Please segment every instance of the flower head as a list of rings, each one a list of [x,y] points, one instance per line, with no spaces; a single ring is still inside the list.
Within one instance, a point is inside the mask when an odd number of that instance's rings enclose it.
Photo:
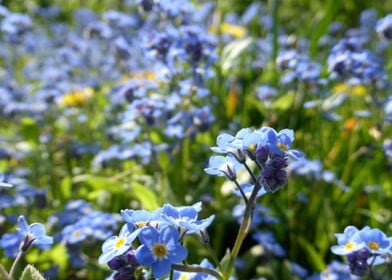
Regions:
[[[129,232],[127,225],[124,225],[121,230],[118,236],[113,236],[109,238],[103,243],[102,248],[102,253],[99,259],[99,263],[107,263],[117,256],[122,255],[130,249],[134,240],[135,240],[139,233],[141,229],[138,229],[132,232]]]
[[[46,233],[44,225],[40,223],[34,223],[30,225],[29,226],[24,216],[19,216],[18,221],[18,229],[23,236],[25,236],[25,239],[23,244],[21,248],[22,248],[23,251],[27,251],[31,246],[33,244],[44,247],[53,243],[53,237],[47,236]]]
[[[212,156],[209,161],[209,167],[204,169],[207,174],[221,176],[225,176],[230,180],[234,180],[236,177],[237,171],[243,166],[232,157],[230,156],[223,157],[225,156]]]
[[[9,188],[13,186],[12,184],[6,183],[4,181],[4,175],[0,173],[0,188]]]
[[[364,242],[361,240],[359,232],[360,232],[356,227],[352,226],[347,226],[344,231],[344,233],[339,234],[335,234],[338,244],[331,247],[331,251],[335,254],[340,255],[348,255],[352,253],[360,250],[366,246]]]
[[[142,265],[147,266],[151,266],[153,277],[159,278],[164,276],[170,272],[171,264],[183,261],[187,255],[187,251],[179,242],[179,235],[177,230],[173,227],[169,226],[161,228],[159,231],[151,226],[146,226],[141,231],[139,235],[139,239],[142,244],[136,251],[136,260]]]
[[[178,227],[187,234],[195,233],[209,226],[215,217],[211,215],[208,219],[198,220],[198,213],[201,209],[200,206],[200,202],[192,206],[174,207],[169,204],[165,204],[162,208],[162,218],[169,223],[174,226]]]
[[[360,233],[361,240],[366,244],[366,248],[373,254],[383,254],[388,252],[391,247],[392,246],[391,241],[385,234],[385,233],[378,229],[369,229],[367,230],[362,230]]]

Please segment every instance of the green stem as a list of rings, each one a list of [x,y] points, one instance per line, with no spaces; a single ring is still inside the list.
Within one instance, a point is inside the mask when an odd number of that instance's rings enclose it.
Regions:
[[[10,280],[10,278],[8,274],[1,264],[0,265],[0,279],[9,280]]]
[[[172,269],[179,271],[190,272],[203,273],[211,275],[220,280],[222,280],[223,279],[221,274],[215,270],[198,266],[189,266],[178,264],[172,264]]]
[[[251,228],[252,220],[252,215],[255,202],[257,197],[257,193],[258,193],[262,186],[262,185],[255,181],[255,185],[251,195],[248,201],[243,219],[234,244],[233,248],[231,252],[229,263],[225,272],[224,273],[224,279],[229,279],[236,259],[239,253],[241,247],[244,240],[248,234]]]
[[[17,265],[23,255],[23,251],[21,250],[19,250],[19,252],[13,264],[12,265],[12,266],[9,273],[9,277],[10,279],[14,279],[13,275],[14,275],[16,268]]]
[[[206,245],[206,246],[213,260],[220,271],[222,271],[222,268],[218,259],[210,243],[209,242],[204,244]]]
[[[246,195],[237,181],[238,180],[233,180],[233,181],[236,185],[242,196],[245,202],[245,204],[248,204],[248,200],[246,196]]]
[[[174,279],[174,272],[173,268],[171,268],[169,276],[169,279],[172,280]]]

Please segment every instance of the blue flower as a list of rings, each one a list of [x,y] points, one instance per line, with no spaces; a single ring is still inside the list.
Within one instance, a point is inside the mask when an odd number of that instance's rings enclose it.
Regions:
[[[361,230],[360,235],[361,240],[365,243],[368,250],[373,254],[383,254],[388,252],[391,246],[392,245],[390,240],[385,234],[385,233],[378,229],[368,229],[366,230]]]
[[[137,228],[142,228],[146,226],[151,224],[155,226],[162,222],[161,215],[161,209],[158,209],[152,212],[151,212],[144,210],[135,210],[127,209],[125,210],[121,210],[121,214],[125,222],[127,223],[129,231],[132,231]]]
[[[53,242],[53,237],[48,236],[46,235],[46,231],[44,225],[40,223],[34,223],[30,225],[29,226],[24,216],[19,216],[18,221],[18,227],[20,232],[26,237],[25,239],[25,243],[27,243],[22,246],[26,246],[30,247],[31,244],[34,244],[38,246],[44,246],[51,245]],[[26,244],[30,242],[30,245]]]
[[[239,169],[242,168],[242,165],[236,161],[233,157],[229,156],[223,157],[225,156],[212,156],[209,161],[209,167],[204,169],[207,174],[221,176],[226,176],[229,180],[233,180],[236,178],[236,174]]]
[[[351,280],[352,278],[348,269],[347,265],[344,263],[336,261],[332,261],[327,267],[320,275],[320,279],[332,279],[347,280]]]
[[[24,239],[24,235],[19,231],[16,231],[18,232],[4,234],[0,240],[0,248],[4,249],[5,256],[9,258],[14,258],[17,256],[20,246],[20,245]]]
[[[294,140],[294,131],[289,129],[283,129],[278,133],[272,128],[268,127],[264,127],[259,131],[265,135],[266,141],[272,153],[279,155],[283,155],[287,154],[295,159],[303,158],[303,154],[301,152],[291,149],[292,143]]]
[[[252,235],[253,239],[261,245],[267,252],[268,253],[278,257],[284,257],[286,253],[282,246],[278,243],[277,243],[273,233],[272,232],[258,231]]]
[[[114,257],[122,255],[130,249],[134,240],[135,240],[139,233],[141,229],[138,229],[132,232],[129,232],[127,225],[124,225],[121,230],[118,236],[113,236],[109,238],[103,243],[102,248],[102,253],[99,259],[99,263],[107,263],[113,259]]]
[[[247,183],[240,185],[241,188],[243,192],[247,198],[251,198],[250,197],[253,191],[254,187],[254,185]],[[262,196],[268,192],[263,188],[261,188],[258,192],[256,196],[257,198]],[[232,193],[237,196],[240,197],[242,197],[240,190],[236,189],[231,191],[233,192]]]
[[[243,140],[247,135],[252,133],[252,130],[248,128],[244,128],[237,132],[235,136],[225,133],[222,134],[217,137],[217,147],[211,147],[211,150],[217,153],[222,153],[226,154],[230,152],[236,154],[236,150],[241,149],[242,149],[242,142]]]
[[[43,249],[47,248],[47,247],[53,243],[53,237],[47,236],[44,225],[38,223],[28,224],[24,216],[19,216],[18,221],[18,230],[14,233],[6,234],[1,238],[0,243],[0,247],[4,249],[7,257],[15,258],[20,250],[24,252],[28,250],[33,244]]]
[[[159,231],[153,227],[147,226],[142,229],[139,235],[139,239],[142,244],[136,251],[136,260],[142,265],[147,266],[151,266],[153,277],[159,278],[164,276],[170,272],[171,264],[183,261],[187,255],[187,251],[179,242],[179,235],[177,230],[173,227],[162,227]]]
[[[4,181],[4,175],[0,173],[0,188],[9,188],[13,186],[12,184],[6,183]]]
[[[165,204],[162,208],[162,218],[172,225],[180,228],[184,233],[189,234],[197,232],[204,229],[210,225],[214,218],[214,214],[208,218],[202,220],[198,220],[198,212],[201,210],[200,205],[202,203],[198,203],[194,206],[174,207],[169,204]]]
[[[388,15],[378,21],[376,25],[376,31],[381,38],[386,38],[384,39],[391,40],[392,38],[392,14],[388,14]]]
[[[362,241],[360,236],[360,232],[356,227],[352,226],[347,226],[344,231],[344,233],[339,234],[335,234],[338,244],[331,247],[331,251],[335,254],[340,255],[348,255],[352,253],[360,250],[366,246],[366,244]]]

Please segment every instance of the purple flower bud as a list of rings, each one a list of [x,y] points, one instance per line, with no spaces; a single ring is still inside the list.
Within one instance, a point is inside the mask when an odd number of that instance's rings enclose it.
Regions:
[[[270,150],[267,145],[258,145],[256,149],[256,159],[260,164],[264,164],[267,160],[270,153]]]
[[[130,265],[135,267],[139,265],[139,264],[136,259],[135,254],[135,250],[132,250],[128,251],[125,255],[125,259],[126,263]]]
[[[107,263],[110,269],[113,270],[118,270],[122,268],[123,267],[128,265],[126,261],[123,257],[124,256],[119,256],[115,257]]]
[[[272,159],[271,164],[274,168],[279,169],[283,168],[287,166],[286,159],[284,156],[280,156],[278,155],[276,156]]]

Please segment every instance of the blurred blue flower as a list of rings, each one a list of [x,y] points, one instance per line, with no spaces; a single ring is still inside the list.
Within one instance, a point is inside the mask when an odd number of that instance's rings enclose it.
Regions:
[[[249,198],[251,195],[253,191],[254,187],[254,185],[247,183],[240,185],[241,188],[246,197]],[[257,198],[262,196],[268,192],[263,188],[261,188],[258,192],[256,196]],[[233,194],[239,197],[242,197],[240,190],[236,189],[231,191]]]
[[[53,242],[53,237],[47,236],[46,231],[44,225],[38,223],[28,224],[24,216],[19,216],[18,221],[18,227],[16,232],[4,234],[0,240],[0,247],[5,250],[5,255],[10,258],[15,258],[20,250],[24,252],[28,250],[32,245],[35,245],[42,249],[48,248]]]
[[[379,20],[378,21],[376,25],[376,31],[378,35],[382,38],[389,40],[392,40],[392,14],[388,14],[383,18]]]
[[[30,225],[29,226],[24,216],[19,216],[18,221],[18,229],[20,232],[25,238],[24,243],[21,247],[23,251],[26,251],[32,244],[36,245],[40,247],[45,247],[49,245],[53,244],[53,237],[49,236],[46,235],[46,231],[44,225],[40,223],[34,223]]]
[[[262,246],[267,252],[267,253],[278,257],[282,257],[286,255],[285,251],[282,246],[278,243],[277,243],[273,233],[272,232],[260,231],[256,231],[252,236],[255,241]]]
[[[4,176],[1,172],[0,175],[0,188],[9,188],[13,186],[14,185],[4,182]]]
[[[2,236],[0,240],[0,248],[4,249],[4,253],[6,257],[11,258],[15,258],[17,255],[20,248],[20,246],[24,239],[24,234],[19,231],[17,231],[13,233],[7,233]]]

